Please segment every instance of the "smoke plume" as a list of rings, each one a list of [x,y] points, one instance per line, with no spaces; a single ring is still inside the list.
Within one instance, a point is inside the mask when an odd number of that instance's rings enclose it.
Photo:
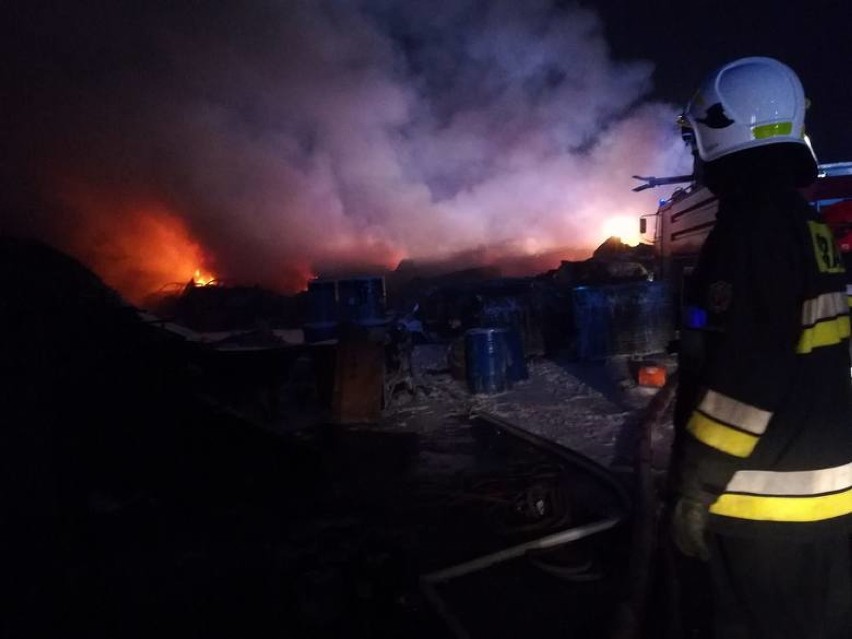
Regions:
[[[653,211],[658,193],[631,193],[633,174],[673,174],[688,170],[684,148],[674,130],[672,106],[647,101],[653,68],[649,62],[613,59],[599,19],[591,10],[553,0],[225,0],[221,2],[103,2],[55,3],[35,0],[12,9],[4,40],[7,137],[11,142],[2,171],[4,232],[39,236],[81,258],[132,300],[172,281],[188,279],[199,268],[228,281],[295,291],[312,275],[327,269],[365,264],[393,268],[402,258],[436,259],[470,251],[529,254],[591,250],[606,238],[605,220]]]

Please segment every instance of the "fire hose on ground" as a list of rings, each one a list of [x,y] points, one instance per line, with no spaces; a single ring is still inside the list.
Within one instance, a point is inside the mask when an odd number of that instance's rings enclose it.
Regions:
[[[657,551],[659,515],[660,506],[652,473],[651,433],[655,426],[661,424],[674,400],[678,377],[676,372],[669,376],[665,385],[654,397],[646,409],[641,421],[636,451],[635,472],[637,485],[636,494],[636,505],[631,544],[628,590],[628,598],[620,604],[614,629],[610,636],[614,639],[637,639],[642,636],[649,599],[649,589],[652,579],[655,555]]]
[[[471,414],[471,420],[481,420],[538,447],[550,451],[569,464],[588,472],[612,490],[617,499],[619,507],[615,514],[594,522],[569,528],[446,568],[423,575],[420,579],[420,587],[424,596],[457,639],[466,639],[470,636],[439,593],[436,586],[456,578],[476,572],[506,561],[526,555],[530,551],[552,548],[584,539],[603,531],[611,529],[622,523],[631,509],[631,500],[625,487],[610,471],[587,457],[527,431],[498,416],[482,412]]]

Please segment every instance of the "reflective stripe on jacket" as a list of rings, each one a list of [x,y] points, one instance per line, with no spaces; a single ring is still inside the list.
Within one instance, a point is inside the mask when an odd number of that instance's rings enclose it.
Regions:
[[[698,473],[702,487],[719,497],[710,505],[711,525],[744,530],[768,523],[797,524],[796,530],[806,530],[809,523],[846,522],[852,514],[852,387],[850,383],[850,308],[842,259],[829,229],[799,195],[792,192],[779,194],[755,194],[735,200],[721,200],[717,223],[705,244],[690,284],[690,301],[706,310],[708,318],[704,342],[704,360],[697,378],[702,389],[685,424],[684,466]]]

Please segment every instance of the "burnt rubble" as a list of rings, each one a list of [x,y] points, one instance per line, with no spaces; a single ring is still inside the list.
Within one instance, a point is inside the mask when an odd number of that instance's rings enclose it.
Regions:
[[[3,297],[2,491],[9,577],[17,583],[10,630],[62,631],[90,636],[149,636],[168,618],[185,630],[205,628],[204,636],[277,633],[295,637],[434,637],[462,627],[469,636],[610,636],[613,611],[625,601],[630,529],[621,485],[628,485],[637,421],[651,395],[631,382],[627,359],[578,360],[575,288],[579,286],[632,286],[643,283],[639,270],[606,268],[604,263],[643,264],[637,255],[610,245],[590,259],[535,276],[504,278],[479,269],[412,278],[410,264],[404,282],[388,273],[387,312],[378,326],[341,325],[334,339],[307,343],[300,329],[309,316],[307,296],[284,297],[254,288],[188,286],[159,307],[163,315],[132,307],[78,262],[42,244],[7,239],[0,243],[0,277],[8,294]],[[453,347],[469,327],[517,326],[530,374],[504,393],[472,395],[453,363]],[[573,462],[498,425],[514,423],[588,462]],[[575,529],[590,537],[567,545],[527,547]],[[368,373],[364,363],[375,356],[376,370]]]

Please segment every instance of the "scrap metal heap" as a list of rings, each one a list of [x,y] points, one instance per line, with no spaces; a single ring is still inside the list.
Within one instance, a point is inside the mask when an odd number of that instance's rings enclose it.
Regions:
[[[237,330],[196,330],[132,308],[79,263],[43,244],[5,239],[0,244],[0,274],[6,294],[3,299],[2,491],[7,574],[18,583],[9,625],[97,636],[149,635],[168,617],[187,629],[207,625],[220,635],[255,634],[273,627],[293,637],[470,636],[563,636],[566,631],[594,639],[637,624],[631,551],[630,500],[623,476],[483,410],[484,403],[451,378],[445,348],[470,325],[519,325],[528,353],[547,353],[542,317],[558,327],[571,291],[586,267],[568,266],[544,276],[429,288],[422,306],[392,313],[376,326],[342,324],[336,339],[305,343],[288,327],[307,319],[295,312],[280,324],[256,316]],[[443,349],[444,386],[433,384],[415,364],[417,349]],[[306,309],[306,299],[267,308]]]

